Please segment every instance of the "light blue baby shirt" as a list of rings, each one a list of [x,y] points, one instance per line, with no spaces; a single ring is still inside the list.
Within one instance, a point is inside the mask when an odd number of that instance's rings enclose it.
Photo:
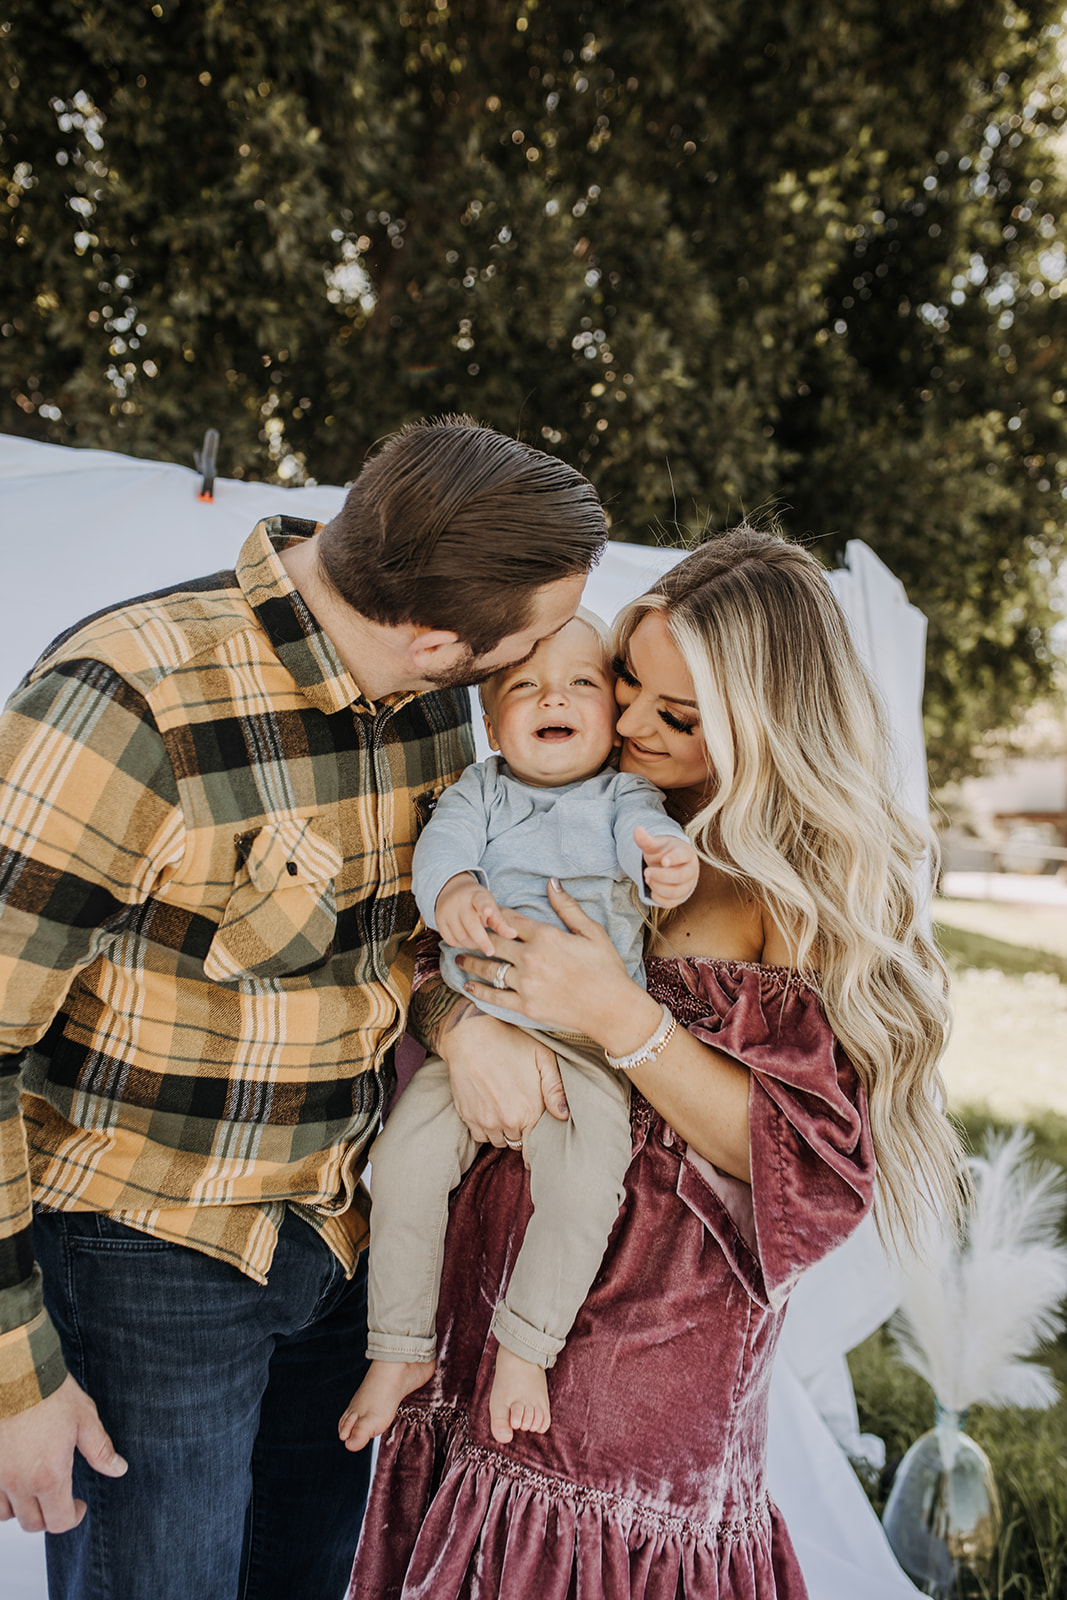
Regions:
[[[651,903],[643,881],[643,857],[632,836],[639,825],[652,834],[686,838],[685,831],[666,814],[662,792],[644,778],[606,768],[591,778],[558,787],[540,788],[517,780],[499,755],[466,767],[459,780],[444,792],[417,842],[413,863],[413,890],[424,921],[433,928],[436,899],[451,876],[469,871],[488,888],[499,905],[562,926],[547,898],[547,878],[556,876],[585,912],[605,928],[632,978],[645,982],[642,958],[645,924],[633,895],[634,884],[644,905]],[[441,973],[450,987],[462,993],[465,976],[455,963],[456,950],[442,944]],[[518,1012],[478,1000],[479,1008],[504,1020],[551,1030],[552,1024],[532,1024]]]

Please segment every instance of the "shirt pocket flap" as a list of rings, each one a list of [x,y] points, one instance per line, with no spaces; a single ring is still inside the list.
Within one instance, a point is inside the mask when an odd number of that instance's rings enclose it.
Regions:
[[[307,886],[335,879],[342,864],[337,823],[334,818],[312,817],[285,819],[263,826],[251,836],[239,836],[239,853],[243,855],[249,878],[254,887],[263,894],[271,894],[280,884],[284,887]]]
[[[205,976],[215,982],[230,982],[246,978],[280,978],[301,976],[326,962],[332,952],[336,926],[335,880],[342,867],[339,825],[334,817],[277,818],[253,833],[237,836],[237,864],[232,890],[204,961]]]

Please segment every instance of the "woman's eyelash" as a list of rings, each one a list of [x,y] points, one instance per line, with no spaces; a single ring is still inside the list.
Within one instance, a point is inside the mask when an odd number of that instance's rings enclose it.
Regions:
[[[658,713],[662,721],[675,731],[688,735],[693,735],[697,726],[697,721],[686,722],[676,717],[666,710],[661,708]]]
[[[686,722],[664,709],[660,709],[658,713],[662,721],[674,731],[688,735],[693,735],[698,727],[698,720]],[[639,689],[640,685],[621,656],[616,656],[612,662],[612,672],[629,688]]]

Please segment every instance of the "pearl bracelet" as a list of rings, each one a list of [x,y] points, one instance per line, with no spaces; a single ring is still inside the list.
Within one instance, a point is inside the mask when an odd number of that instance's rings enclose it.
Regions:
[[[605,1051],[607,1063],[616,1071],[629,1072],[656,1059],[669,1043],[677,1027],[677,1021],[666,1005],[663,1005],[661,1019],[655,1031],[636,1051],[624,1056],[614,1056]]]

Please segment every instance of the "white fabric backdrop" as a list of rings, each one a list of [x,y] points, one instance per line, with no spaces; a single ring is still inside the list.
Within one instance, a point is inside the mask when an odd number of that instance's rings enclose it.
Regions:
[[[277,512],[327,521],[339,507],[345,490],[333,487],[295,489],[217,480],[213,504],[198,501],[199,475],[191,469],[98,451],[68,449],[0,435],[0,499],[7,620],[0,642],[0,697],[5,697],[52,638],[77,620],[117,600],[230,566],[256,520]],[[896,1284],[871,1226],[865,1225],[852,1240],[804,1277],[792,1296],[772,1386],[769,1448],[771,1492],[785,1514],[813,1600],[906,1600],[918,1593],[899,1570],[844,1452],[862,1449],[845,1354],[878,1326],[896,1305]],[[925,620],[908,602],[902,586],[864,544],[847,545],[847,567],[829,577],[887,707],[898,762],[902,798],[911,810],[925,815],[927,800],[921,717]],[[588,581],[585,602],[608,620],[681,556],[681,550],[612,544]],[[0,1562],[5,1600],[43,1600],[43,1540],[0,1523]]]

